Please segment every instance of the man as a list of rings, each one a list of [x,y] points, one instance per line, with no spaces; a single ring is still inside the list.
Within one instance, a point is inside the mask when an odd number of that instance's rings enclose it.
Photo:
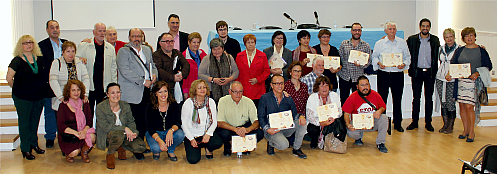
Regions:
[[[391,21],[385,24],[385,30],[384,30],[387,35],[388,36],[376,42],[373,54],[372,55],[372,64],[375,71],[379,70],[377,76],[377,86],[378,92],[385,103],[387,103],[388,95],[390,88],[392,94],[393,112],[393,117],[394,129],[400,132],[405,132],[401,125],[402,119],[402,110],[401,110],[403,90],[404,86],[404,75],[403,71],[408,69],[410,64],[410,54],[408,50],[406,42],[402,39],[396,36],[396,32],[397,30],[395,22]],[[398,65],[395,67],[386,67],[382,62],[382,53],[402,53],[402,64]]]
[[[146,128],[145,114],[146,112],[146,106],[150,99],[150,90],[157,77],[157,70],[152,59],[152,51],[149,47],[142,45],[142,37],[141,30],[137,28],[129,30],[129,43],[118,51],[117,63],[119,75],[118,84],[122,85],[121,86],[122,95],[121,99],[129,103],[131,108],[131,111],[135,120],[137,130],[138,130],[140,139],[144,139]],[[141,160],[145,158],[142,153],[135,153],[135,158]]]
[[[339,79],[340,97],[342,106],[350,94],[351,89],[353,92],[357,90],[356,85],[358,77],[364,74],[364,69],[368,67],[371,63],[371,58],[368,59],[368,63],[364,65],[361,65],[356,62],[352,63],[348,61],[351,50],[355,50],[366,53],[371,55],[371,50],[370,45],[366,42],[360,39],[362,32],[362,25],[359,23],[353,23],[352,25],[351,32],[352,38],[347,40],[343,40],[340,46],[339,51],[342,67],[341,71],[338,72]]]
[[[112,82],[117,82],[117,70],[115,49],[110,43],[105,41],[106,26],[102,23],[98,23],[94,25],[93,33],[94,37],[90,43],[85,42],[81,42],[78,46],[76,56],[83,59],[86,59],[86,67],[90,78],[89,95],[89,102],[92,115],[93,115],[95,105],[99,103],[103,100],[106,95],[105,93],[105,89],[108,84]]]
[[[224,44],[224,48],[226,52],[227,53],[231,55],[235,60],[236,58],[238,53],[242,51],[241,50],[239,42],[235,39],[229,37],[228,34],[228,24],[224,21],[221,20],[216,23],[216,30],[218,34],[220,39],[222,40]]]
[[[190,34],[180,31],[179,32],[180,23],[179,16],[175,14],[171,14],[170,16],[169,14],[168,21],[169,33],[173,36],[174,40],[174,49],[180,50],[180,53],[184,52],[188,46],[188,35]],[[158,51],[161,47],[160,43],[162,34],[161,36],[159,36],[157,43],[157,49]]]
[[[263,131],[259,127],[259,123],[257,115],[257,109],[252,100],[242,95],[243,93],[243,86],[239,81],[235,81],[230,85],[229,96],[221,97],[219,101],[218,108],[217,122],[218,127],[216,131],[221,138],[224,144],[224,156],[231,156],[231,143],[230,145],[231,136],[236,135],[243,137],[249,134],[256,134],[258,143],[263,137]],[[246,152],[245,154],[250,154],[250,152]]]
[[[312,94],[313,88],[313,86],[316,80],[316,78],[320,76],[325,76],[323,75],[324,69],[324,59],[321,57],[319,57],[314,59],[312,64],[313,70],[308,74],[300,78],[300,80],[308,86],[308,94]]]
[[[268,140],[267,149],[267,153],[270,155],[274,155],[274,148],[281,150],[286,150],[289,146],[289,142],[286,137],[290,137],[291,135],[295,133],[295,140],[293,146],[293,155],[297,156],[300,158],[306,159],[307,155],[302,152],[300,148],[302,144],[303,138],[306,132],[306,117],[300,114],[297,114],[297,110],[292,98],[288,97],[283,94],[284,84],[284,79],[282,75],[274,74],[271,80],[271,86],[273,90],[261,96],[258,108],[258,118],[261,128],[263,129],[265,138]],[[270,128],[269,121],[269,114],[281,112],[291,110],[293,117],[294,124],[295,128],[281,130],[274,128]]]
[[[117,55],[118,50],[123,47],[126,43],[126,42],[121,41],[117,40],[117,32],[115,27],[113,26],[108,26],[106,32],[106,41],[110,43],[110,44],[114,46],[116,55]]]
[[[375,142],[379,151],[387,154],[388,150],[385,146],[387,129],[388,127],[388,120],[386,115],[382,113],[386,110],[386,106],[381,97],[376,91],[370,89],[369,79],[365,76],[360,76],[357,81],[358,81],[357,87],[357,91],[353,92],[343,105],[342,109],[344,112],[344,118],[346,123],[347,129],[347,136],[348,136],[356,140],[354,144],[357,145],[365,145],[362,141],[363,134],[364,132],[379,131]],[[351,114],[370,114],[373,113],[374,122],[374,126],[371,130],[361,129],[355,129],[351,122],[352,118]],[[363,97],[368,100],[374,107],[364,100]]]
[[[435,79],[438,69],[439,51],[440,43],[438,37],[429,33],[431,26],[430,19],[424,18],[419,22],[420,32],[421,33],[412,35],[407,40],[407,44],[411,55],[411,65],[408,71],[410,78],[411,76],[413,96],[412,123],[405,129],[410,130],[418,128],[418,124],[420,108],[420,102],[423,83],[424,83],[425,111],[425,128],[432,133],[434,129],[431,123],[432,121],[433,106],[432,95],[433,97]]]
[[[190,65],[181,52],[173,48],[175,43],[174,38],[170,33],[163,33],[160,38],[160,43],[161,47],[156,51],[152,54],[153,60],[158,70],[159,76],[161,80],[167,82],[170,88],[170,95],[172,95],[178,103],[183,102],[183,93],[181,87],[183,83],[183,79],[185,79],[188,77],[190,70]]]
[[[54,20],[49,20],[46,24],[46,31],[49,37],[39,42],[38,44],[43,55],[43,59],[44,67],[51,67],[53,60],[62,56],[62,50],[61,45],[68,40],[59,38],[60,34],[60,30],[58,22]],[[44,136],[46,140],[46,147],[51,148],[53,147],[56,136],[57,127],[56,116],[55,112],[52,108],[52,103],[51,99],[56,96],[49,85],[49,74],[50,68],[45,68],[41,71],[45,79],[43,80],[47,83],[43,86],[45,93],[44,106],[45,126],[45,130],[46,134]]]

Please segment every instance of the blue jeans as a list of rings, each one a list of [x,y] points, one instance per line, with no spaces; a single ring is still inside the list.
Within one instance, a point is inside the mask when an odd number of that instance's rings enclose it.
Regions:
[[[45,139],[48,139],[55,140],[56,136],[57,126],[56,116],[54,110],[52,109],[52,105],[51,98],[44,98],[44,110],[45,126],[45,130],[46,134],[44,135]]]
[[[169,145],[167,152],[170,153],[174,153],[175,149],[178,145],[182,143],[185,136],[181,128],[173,133],[173,143],[170,147]],[[151,151],[155,154],[162,152],[158,143],[147,131],[145,134],[147,143],[150,147]],[[169,130],[169,129],[165,131],[157,131],[156,133],[159,135],[160,139],[165,140],[166,138],[167,133]]]

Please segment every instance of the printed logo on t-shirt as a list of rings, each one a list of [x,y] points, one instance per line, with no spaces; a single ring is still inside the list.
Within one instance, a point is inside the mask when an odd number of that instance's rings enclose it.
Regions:
[[[357,110],[358,115],[359,114],[372,113],[375,111],[375,110],[367,103],[363,103]]]

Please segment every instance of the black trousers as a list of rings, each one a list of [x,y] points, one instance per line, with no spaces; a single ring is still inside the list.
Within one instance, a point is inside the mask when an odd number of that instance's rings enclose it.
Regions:
[[[411,78],[412,82],[413,100],[412,107],[413,105],[412,116],[413,122],[417,123],[419,119],[420,105],[421,96],[423,84],[424,83],[425,111],[425,123],[432,123],[433,103],[432,95],[433,97],[435,78],[430,75],[430,71],[422,71],[422,69],[419,69],[418,72],[417,77],[415,77]]]
[[[88,100],[89,98],[89,103],[91,111],[91,114],[94,115],[94,111],[95,105],[97,105],[101,102],[102,102],[106,95],[104,91],[89,91],[89,95]]]
[[[393,122],[395,126],[400,126],[402,119],[402,112],[401,108],[402,104],[402,99],[404,84],[404,72],[387,72],[379,70],[377,76],[377,86],[378,92],[382,98],[385,104],[387,104],[388,94],[389,96],[389,89],[392,94],[393,112]]]
[[[307,126],[307,129],[308,135],[311,139],[310,147],[317,147],[318,143],[319,137],[321,130],[320,126],[316,126],[312,124],[309,123]]]
[[[192,147],[189,139],[185,137],[184,139],[184,143],[186,154],[187,161],[191,164],[195,164],[199,162],[201,158],[201,152],[202,148],[206,148],[211,152],[212,152],[217,149],[219,149],[222,145],[222,141],[220,137],[219,137],[217,133],[214,133],[210,138],[208,143],[202,143],[197,145],[198,147],[196,148]]]
[[[144,87],[142,99],[140,103],[136,104],[129,103],[131,110],[132,113],[135,120],[136,127],[139,132],[138,136],[144,140],[145,134],[147,129],[146,128],[146,119],[145,115],[146,111],[146,107],[150,99],[150,89],[146,87]]]
[[[345,80],[339,77],[339,81],[340,97],[342,107],[343,105],[347,99],[350,95],[352,89],[352,93],[353,92],[357,90],[357,83],[351,81],[353,80],[351,79],[348,81]]]
[[[215,132],[219,135],[224,145],[224,151],[227,152],[231,153],[231,138],[233,135],[237,135],[236,132],[231,131],[231,130],[220,128],[218,127]],[[258,142],[264,138],[264,133],[261,129],[257,128],[257,129],[251,131],[251,132],[245,134],[256,134],[257,139],[257,143]],[[243,125],[238,127],[243,127],[247,128],[251,126],[253,124],[250,122],[248,122]]]

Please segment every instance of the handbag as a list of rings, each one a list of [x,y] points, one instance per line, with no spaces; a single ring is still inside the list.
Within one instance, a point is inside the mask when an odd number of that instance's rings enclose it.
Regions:
[[[70,143],[76,143],[80,141],[80,139],[74,135],[73,134],[63,133],[60,135],[62,136],[62,140],[65,142]]]
[[[478,99],[481,105],[489,105],[488,96],[486,87],[484,87],[480,92],[480,93],[478,97]]]
[[[488,147],[492,145],[490,144],[488,144],[484,146],[480,149],[479,149],[473,158],[470,163],[470,165],[474,167],[481,164],[482,162],[485,150]]]
[[[330,133],[325,136],[324,146],[323,150],[326,152],[330,152],[342,154],[346,153],[347,147],[347,142],[346,138],[343,142],[336,138],[333,133]]]

